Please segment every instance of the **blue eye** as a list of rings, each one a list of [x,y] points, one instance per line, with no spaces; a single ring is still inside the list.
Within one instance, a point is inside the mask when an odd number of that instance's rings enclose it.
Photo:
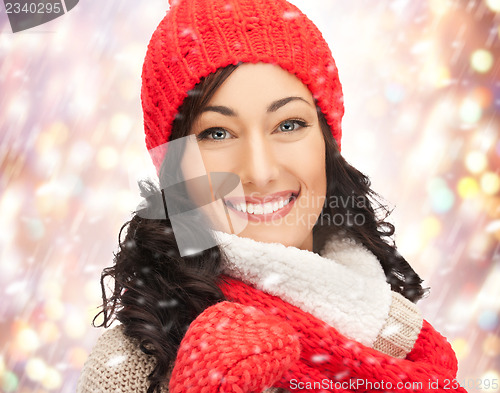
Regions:
[[[228,139],[232,139],[232,135],[227,131],[225,129],[216,127],[212,127],[205,130],[199,133],[196,137],[198,141],[206,140],[214,142],[223,141]],[[284,121],[279,124],[278,129],[274,132],[290,133],[294,132],[306,127],[308,127],[311,125],[301,120],[290,119]]]
[[[279,126],[279,130],[285,132],[285,133],[295,131],[301,128],[309,126],[306,122],[298,120],[287,120],[282,122]]]
[[[296,131],[301,128],[308,127],[309,127],[309,123],[308,125],[305,121],[297,120],[285,120],[284,122],[280,123],[279,127],[278,125],[279,130],[284,132],[285,133]]]
[[[279,127],[281,131],[291,131],[295,130],[296,122],[288,120],[282,123],[281,123]]]
[[[202,140],[209,139],[207,140],[220,141],[226,139],[229,133],[225,130],[220,128],[210,128],[208,129],[203,131],[199,134],[197,136],[198,141]]]
[[[227,132],[224,130],[221,129],[211,130],[210,134],[212,138],[213,139],[218,140],[225,139]]]

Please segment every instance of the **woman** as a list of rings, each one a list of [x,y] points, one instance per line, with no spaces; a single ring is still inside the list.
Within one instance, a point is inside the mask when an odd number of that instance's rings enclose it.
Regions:
[[[104,327],[116,318],[122,324],[107,331],[96,344],[84,368],[77,391],[259,392],[264,391],[370,391],[374,390],[465,391],[456,383],[457,361],[449,343],[422,318],[414,303],[426,293],[419,277],[392,245],[383,239],[392,236],[395,228],[384,220],[388,212],[377,203],[368,178],[347,163],[340,153],[343,106],[341,86],[331,51],[313,23],[295,7],[285,1],[245,0],[175,0],[151,39],[143,68],[142,98],[147,145],[159,174],[160,188],[148,181],[141,184],[147,202],[123,228],[129,226],[113,265],[102,274]],[[108,277],[115,279],[113,294],[107,298],[103,281]],[[377,207],[386,213],[385,217],[378,217]]]

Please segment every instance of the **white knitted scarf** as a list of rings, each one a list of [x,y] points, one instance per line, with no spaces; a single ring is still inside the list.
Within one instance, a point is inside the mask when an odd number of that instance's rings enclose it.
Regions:
[[[391,303],[391,290],[379,261],[366,247],[350,238],[331,237],[320,254],[277,243],[265,243],[214,230],[214,236],[226,256],[224,264],[224,273],[271,295],[276,296],[324,321],[344,335],[365,345],[372,346],[381,330],[388,315]]]

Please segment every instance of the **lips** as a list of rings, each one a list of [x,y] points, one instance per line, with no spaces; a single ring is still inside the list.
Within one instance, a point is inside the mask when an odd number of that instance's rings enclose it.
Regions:
[[[270,217],[275,218],[278,213],[282,212],[286,214],[290,210],[291,206],[298,196],[301,191],[288,190],[260,197],[254,196],[224,198],[226,205],[234,211],[247,217],[258,217],[265,218]]]

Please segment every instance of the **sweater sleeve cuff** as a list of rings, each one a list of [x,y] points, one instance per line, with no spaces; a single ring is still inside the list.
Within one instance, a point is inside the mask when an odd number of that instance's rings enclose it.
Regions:
[[[398,293],[392,291],[392,300],[387,320],[374,343],[373,348],[381,352],[396,358],[405,358],[407,354],[411,351],[417,339],[423,323],[423,319],[419,310],[416,305]]]

